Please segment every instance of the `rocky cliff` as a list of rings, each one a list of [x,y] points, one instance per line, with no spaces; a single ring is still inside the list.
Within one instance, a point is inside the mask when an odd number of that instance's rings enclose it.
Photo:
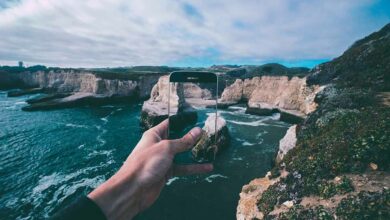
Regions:
[[[161,76],[158,81],[153,87],[151,92],[150,99],[144,102],[142,108],[141,113],[140,124],[143,129],[146,130],[156,125],[165,119],[168,118],[168,114],[177,114],[180,106],[181,108],[184,104],[184,96],[183,89],[179,89],[176,85],[169,86],[169,76]],[[170,102],[170,108],[168,113],[168,102]]]
[[[318,104],[316,109],[308,114],[306,119],[294,128],[290,128],[280,144],[278,162],[265,177],[256,179],[243,187],[237,209],[237,219],[388,219],[390,215],[390,157],[390,109],[385,98],[389,91],[390,55],[390,23],[382,29],[355,43],[341,56],[329,62],[322,64],[311,70],[307,79],[307,86],[320,85],[327,87],[317,93],[313,100]]]
[[[215,105],[215,100],[212,95],[210,91],[206,88],[201,88],[197,85],[193,83],[189,83],[171,84],[171,87],[169,87],[169,76],[161,76],[158,81],[153,87],[151,92],[150,99],[144,102],[141,113],[141,119],[140,123],[143,128],[147,129],[159,123],[164,119],[168,117],[168,102],[170,102],[170,115],[177,114],[180,109],[189,108],[199,106],[203,106]]]
[[[71,106],[75,104],[80,104],[83,102],[104,101],[108,101],[112,98],[126,98],[129,100],[141,100],[149,97],[152,86],[156,83],[161,74],[147,74],[129,79],[104,78],[93,72],[76,70],[68,69],[70,70],[48,71],[38,71],[32,72],[28,71],[4,75],[2,74],[4,78],[20,87],[34,89],[26,89],[19,91],[10,92],[9,95],[21,95],[31,93],[45,92],[51,94],[40,99],[33,99],[31,106],[24,107],[24,110],[32,110]],[[53,95],[54,94],[64,94],[62,95]]]
[[[231,104],[246,101],[248,106],[247,111],[249,113],[264,115],[269,115],[276,111],[281,112],[283,118],[286,114],[301,118],[305,118],[307,115],[315,110],[317,105],[314,100],[316,94],[324,88],[324,86],[314,85],[307,85],[306,81],[306,77],[301,78],[295,77],[290,78],[287,76],[263,76],[244,80],[238,79],[231,85],[225,88],[221,96],[220,102]]]

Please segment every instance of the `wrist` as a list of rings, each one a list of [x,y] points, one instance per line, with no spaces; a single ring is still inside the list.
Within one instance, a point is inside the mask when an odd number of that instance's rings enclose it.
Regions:
[[[130,219],[137,215],[139,211],[139,202],[138,200],[141,190],[138,183],[136,183],[134,176],[129,174],[123,175],[120,170],[118,173],[113,176],[108,180],[90,193],[88,197],[96,203],[101,209],[105,215],[107,219]]]

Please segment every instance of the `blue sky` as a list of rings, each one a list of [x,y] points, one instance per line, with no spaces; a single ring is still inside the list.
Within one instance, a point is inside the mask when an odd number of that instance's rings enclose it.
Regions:
[[[147,65],[194,66],[209,66],[215,64],[249,64],[254,65],[275,62],[290,66],[304,66],[311,67],[339,56],[355,41],[379,29],[390,21],[390,0],[271,0],[247,0],[243,1],[223,0],[99,0],[0,0],[0,65],[15,65],[18,60],[22,60],[29,65],[40,64],[65,67],[103,67]]]

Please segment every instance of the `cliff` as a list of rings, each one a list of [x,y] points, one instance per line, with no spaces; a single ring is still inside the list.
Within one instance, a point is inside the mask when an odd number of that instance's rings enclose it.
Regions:
[[[247,113],[263,115],[269,115],[275,112],[282,112],[282,119],[284,118],[294,123],[302,119],[315,110],[317,105],[314,100],[316,94],[324,88],[324,86],[314,85],[307,85],[306,81],[306,77],[301,78],[297,77],[290,78],[287,76],[262,76],[244,80],[238,79],[231,85],[225,88],[221,96],[220,103],[227,103],[231,104],[246,101],[248,106]]]
[[[295,129],[291,127],[280,143],[279,156],[276,164],[266,176],[252,181],[247,185],[243,187],[237,209],[237,219],[244,219],[388,219],[390,215],[390,178],[390,157],[390,110],[386,100],[389,89],[390,57],[390,23],[380,30],[355,43],[339,57],[329,62],[320,65],[311,70],[307,78],[307,86],[321,85],[326,87],[316,94],[314,100],[318,105],[316,109],[308,114],[305,120],[297,125]]]
[[[168,102],[170,102],[170,112],[172,115],[178,113],[179,107],[183,107],[184,103],[184,95],[183,90],[174,85],[169,89],[169,76],[161,76],[158,81],[153,87],[151,92],[150,99],[144,102],[142,108],[141,113],[140,124],[143,129],[146,130],[158,124],[165,119],[168,118]]]
[[[169,92],[169,76],[161,76],[158,81],[153,87],[151,92],[150,99],[144,102],[142,107],[140,124],[145,130],[159,123],[166,118],[168,118],[168,101],[170,101],[170,114],[172,115],[177,114],[179,110],[182,110],[186,108],[199,107],[206,107],[211,105],[215,105],[215,100],[210,90],[206,88],[201,88],[196,84],[192,83],[176,84],[172,84]]]
[[[3,88],[15,86],[23,88],[29,88],[19,91],[12,91],[8,93],[11,96],[45,92],[51,94],[28,102],[32,104],[23,108],[23,110],[32,110],[58,108],[82,104],[85,103],[91,104],[95,102],[108,102],[117,99],[136,100],[140,100],[148,98],[152,87],[157,81],[161,74],[154,74],[150,73],[144,74],[135,74],[127,79],[123,77],[113,78],[105,78],[101,73],[97,73],[90,71],[69,69],[67,70],[34,71],[36,72],[25,71],[17,73],[4,73],[0,74],[5,81],[3,81]]]

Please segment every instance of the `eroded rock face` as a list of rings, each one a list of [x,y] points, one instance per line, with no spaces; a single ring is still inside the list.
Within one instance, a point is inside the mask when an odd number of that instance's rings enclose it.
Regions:
[[[269,115],[277,111],[281,112],[286,119],[294,123],[299,122],[299,118],[303,118],[308,114],[312,112],[316,109],[317,105],[314,101],[315,95],[325,87],[315,86],[317,85],[308,86],[306,83],[306,78],[293,77],[290,79],[286,76],[263,76],[244,80],[238,79],[231,85],[226,88],[222,94],[220,101],[222,103],[238,103],[239,101],[246,100],[248,101],[248,107],[247,112],[250,113],[262,115]],[[295,115],[298,119],[294,117]]]
[[[297,138],[296,137],[296,129],[297,125],[292,125],[287,131],[284,137],[280,140],[279,144],[279,148],[278,153],[276,159],[276,163],[280,163],[283,158],[287,153],[289,151],[295,147],[296,145]]]
[[[168,117],[168,103],[170,100],[170,110],[169,110],[171,114],[177,114],[179,108],[184,105],[184,96],[183,89],[173,84],[169,89],[169,76],[161,76],[155,86],[153,87],[151,92],[151,96],[149,100],[145,101],[142,107],[140,123],[141,127],[146,130],[156,125]]]
[[[156,125],[166,118],[168,118],[168,101],[170,101],[170,115],[175,115],[187,108],[191,108],[192,105],[207,106],[214,103],[212,99],[212,95],[209,90],[200,88],[199,86],[193,83],[177,84],[172,83],[170,88],[169,85],[169,76],[161,76],[158,81],[153,87],[151,91],[150,99],[144,102],[142,109],[141,116],[141,125],[145,130]]]
[[[266,175],[265,177],[252,180],[249,184],[243,186],[240,195],[240,199],[238,203],[236,215],[237,220],[242,220],[263,219],[264,215],[258,208],[257,204],[263,193],[265,191],[272,185],[280,181],[280,177],[272,179],[269,178],[269,175]],[[287,176],[288,172],[282,171],[281,177]]]
[[[206,99],[211,99],[212,97],[212,95],[210,91],[206,89],[202,89],[197,85],[193,83],[185,83],[184,86],[184,97],[187,98],[191,98]]]
[[[259,103],[266,103],[274,108],[278,108],[288,110],[293,110],[298,111],[306,115],[315,110],[316,104],[314,101],[315,94],[318,92],[319,88],[316,86],[307,87],[306,82],[306,78],[302,78],[294,77],[290,79],[285,76],[281,77],[277,77],[263,76],[250,96],[248,104],[252,107]]]
[[[52,71],[47,72],[43,71],[15,73],[13,76],[20,86],[30,88],[39,88],[39,92],[50,92],[51,94],[47,97],[41,100],[37,100],[30,106],[26,106],[23,110],[35,110],[57,108],[72,106],[85,103],[101,103],[116,100],[122,98],[125,100],[136,100],[148,98],[150,92],[151,86],[156,83],[159,76],[157,75],[145,75],[145,77],[140,77],[140,79],[129,80],[121,79],[103,79],[90,72],[86,71],[63,70],[58,72]],[[66,99],[60,95],[57,96],[52,94],[67,94],[72,97]]]
[[[222,103],[236,103],[240,101],[241,101],[243,94],[243,83],[241,79],[237,79],[233,84],[225,88],[222,94],[219,102]]]
[[[197,144],[193,147],[192,152],[194,159],[198,161],[210,161],[214,160],[218,152],[228,146],[230,141],[230,136],[224,117],[218,116],[216,120],[215,114],[208,116],[205,122],[203,129],[203,133]]]

